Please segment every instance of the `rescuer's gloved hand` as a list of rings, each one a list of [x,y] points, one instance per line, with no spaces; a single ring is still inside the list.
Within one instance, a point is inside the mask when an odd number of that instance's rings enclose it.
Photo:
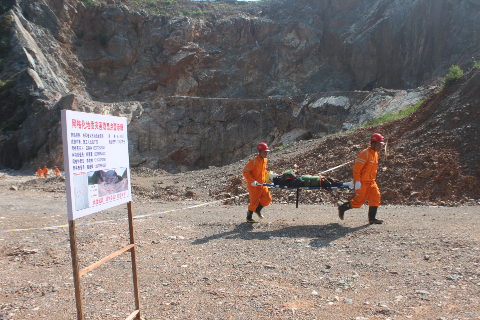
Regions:
[[[361,182],[360,181],[356,181],[355,184],[355,190],[360,189],[361,189]]]
[[[259,182],[255,181],[251,183],[252,186],[256,186],[259,184],[257,183]]]

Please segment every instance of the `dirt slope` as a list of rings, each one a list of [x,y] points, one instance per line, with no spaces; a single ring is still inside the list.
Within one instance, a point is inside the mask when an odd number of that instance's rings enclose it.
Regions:
[[[352,161],[347,165],[337,170],[324,174],[345,181],[352,180],[353,161],[358,153],[367,146],[370,135],[375,132],[381,132],[388,140],[387,153],[381,151],[377,181],[381,189],[383,204],[437,204],[446,205],[474,203],[473,199],[480,200],[480,148],[479,133],[480,105],[480,68],[474,68],[453,85],[432,96],[414,113],[408,117],[378,126],[364,128],[348,134],[339,135],[308,143],[299,143],[285,150],[282,156],[274,154],[269,170],[279,173],[296,165],[301,174],[316,174],[333,167]],[[246,189],[238,190],[238,180],[233,180],[231,185],[221,191],[246,191]],[[326,193],[321,198],[327,201],[337,200],[342,196]],[[284,200],[285,192],[281,191],[277,194]],[[303,202],[316,201],[310,197],[306,197]]]

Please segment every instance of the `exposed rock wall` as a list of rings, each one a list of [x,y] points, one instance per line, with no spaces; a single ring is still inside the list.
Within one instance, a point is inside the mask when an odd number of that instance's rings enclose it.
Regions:
[[[131,166],[141,165],[155,168],[160,167],[171,171],[204,168],[208,166],[222,166],[244,158],[256,152],[256,145],[261,141],[267,142],[271,148],[281,146],[297,140],[321,137],[360,125],[372,118],[388,112],[404,109],[430,94],[434,88],[408,91],[380,90],[373,92],[345,92],[325,93],[282,99],[230,99],[170,97],[158,102],[142,103],[142,112],[129,123],[129,133]]]
[[[153,102],[124,102],[108,103],[94,102],[70,95],[57,102],[53,109],[55,113],[62,109],[71,109],[79,111],[107,114],[126,117],[128,125],[130,162],[131,166],[144,166],[152,168],[161,168],[173,172],[204,168],[208,166],[222,166],[244,158],[254,153],[257,144],[261,141],[267,142],[271,148],[286,145],[295,140],[317,138],[363,124],[369,119],[384,113],[404,109],[430,94],[434,88],[407,91],[387,90],[377,90],[373,92],[346,92],[324,93],[289,98],[253,99],[230,99],[187,97],[170,97]],[[45,160],[49,157],[61,162],[62,152],[61,147],[57,142],[61,141],[60,128],[56,126],[48,143],[58,146],[55,150],[50,150],[48,156],[42,149],[39,159]]]
[[[470,0],[415,0],[359,0],[343,1],[315,0],[267,2],[257,14],[241,14],[207,21],[185,17],[169,18],[134,12],[123,6],[84,7],[80,4],[68,24],[72,34],[70,41],[73,50],[83,66],[89,92],[97,99],[149,99],[153,97],[174,95],[233,98],[262,98],[275,95],[305,94],[323,91],[370,90],[379,87],[398,89],[415,88],[445,74],[453,63],[467,69],[473,66],[472,56],[480,60],[480,4]]]
[[[14,115],[25,114],[23,123],[15,130],[2,129],[0,140],[0,166],[15,167],[60,164],[62,160],[59,122],[61,108],[129,117],[131,164],[180,170],[226,164],[250,154],[258,141],[263,140],[277,147],[296,139],[322,136],[351,128],[385,112],[398,110],[414,103],[428,94],[428,88],[415,91],[385,90],[380,88],[414,88],[446,73],[453,62],[465,68],[471,65],[473,56],[480,61],[480,20],[477,2],[469,0],[414,0],[351,0],[347,1],[305,0],[266,2],[260,10],[226,17],[217,16],[209,21],[185,17],[169,18],[135,11],[124,6],[108,5],[86,7],[75,0],[21,0],[11,11],[13,26],[8,35],[11,49],[4,59],[4,67],[0,74],[2,80],[15,79],[11,92],[25,96]],[[374,91],[351,91],[355,89]]]
[[[70,94],[50,100],[35,100],[31,113],[20,130],[13,137],[9,143],[15,143],[15,147],[4,143],[0,153],[1,159],[14,159],[30,169],[43,165],[63,167],[63,156],[61,130],[59,122],[61,109],[126,117],[128,125],[130,163],[132,167],[139,166],[164,169],[173,172],[225,165],[241,159],[254,153],[258,142],[265,141],[272,148],[288,144],[293,141],[321,137],[360,125],[372,118],[388,112],[395,112],[405,108],[428,96],[435,88],[405,91],[401,90],[388,90],[324,93],[289,98],[251,99],[231,99],[184,97],[170,97],[153,102],[125,102],[105,103],[86,99],[80,95]],[[35,151],[35,158],[30,154]]]

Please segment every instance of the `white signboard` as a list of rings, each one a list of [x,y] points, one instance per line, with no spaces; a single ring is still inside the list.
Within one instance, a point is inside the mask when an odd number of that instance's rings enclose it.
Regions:
[[[126,118],[85,113],[68,110],[62,110],[62,131],[68,214],[70,220],[72,220],[131,201],[131,187],[128,150],[127,122]]]

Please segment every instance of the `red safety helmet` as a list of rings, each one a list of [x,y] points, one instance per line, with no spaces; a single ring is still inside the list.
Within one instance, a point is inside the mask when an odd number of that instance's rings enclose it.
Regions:
[[[264,151],[270,151],[270,149],[269,149],[267,144],[264,142],[260,142],[257,147],[257,150]]]
[[[379,133],[375,133],[371,136],[370,141],[377,142],[383,145],[385,144],[384,139],[384,137]]]

